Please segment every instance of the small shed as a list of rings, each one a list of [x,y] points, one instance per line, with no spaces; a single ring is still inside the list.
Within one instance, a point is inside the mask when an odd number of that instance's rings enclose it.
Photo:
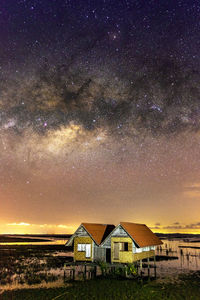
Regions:
[[[91,262],[97,260],[111,262],[111,248],[106,246],[101,245],[107,236],[112,232],[115,227],[114,225],[110,224],[83,223],[82,223],[68,241],[65,246],[73,246],[74,252],[74,261],[86,261]]]
[[[111,251],[111,262],[114,263],[118,262],[121,263],[133,263],[133,262],[155,256],[155,249],[157,245],[161,245],[162,241],[144,224],[131,223],[127,222],[121,222],[104,240],[101,245],[103,247],[110,247]]]

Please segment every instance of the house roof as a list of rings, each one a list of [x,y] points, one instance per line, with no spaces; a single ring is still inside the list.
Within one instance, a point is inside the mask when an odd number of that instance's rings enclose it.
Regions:
[[[106,224],[86,223],[82,223],[79,227],[83,226],[89,235],[94,241],[97,245],[99,245],[107,240],[112,233],[112,231],[118,227],[120,225],[135,242],[139,247],[154,246],[162,244],[162,242],[145,224],[141,224],[125,222],[120,222],[120,224],[116,227],[112,224]],[[70,246],[72,244],[73,240],[76,235],[76,231],[66,244],[66,246]]]
[[[103,241],[110,233],[115,227],[114,225],[110,224],[105,224],[87,223],[82,223],[81,225],[83,226],[92,238],[98,245],[102,243]]]
[[[93,240],[97,245],[100,245],[108,235],[112,232],[115,227],[114,225],[110,224],[105,224],[87,223],[82,223],[78,228],[76,231],[67,242],[65,245],[66,246],[71,246],[74,238],[76,235],[77,230],[82,226],[84,227],[88,234]]]
[[[129,235],[137,244],[139,247],[154,246],[162,244],[162,241],[148,228],[145,224],[141,224],[125,222],[120,222],[120,224],[123,228]]]

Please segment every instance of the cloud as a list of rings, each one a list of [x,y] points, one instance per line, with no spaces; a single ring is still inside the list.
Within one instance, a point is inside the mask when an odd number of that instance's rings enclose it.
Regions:
[[[180,225],[178,226],[174,225],[171,225],[163,227],[163,229],[179,229],[177,230],[181,229],[185,229],[185,226]]]
[[[11,226],[31,226],[31,224],[23,222],[19,222],[21,223],[9,223],[6,225]]]
[[[200,222],[196,222],[198,223],[194,223],[186,225],[186,228],[189,229],[200,229]]]
[[[63,225],[61,224],[56,226],[59,228],[65,228],[63,229],[73,228],[71,226]]]
[[[185,187],[184,194],[186,197],[193,198],[200,198],[200,183],[194,183]]]
[[[153,226],[155,227],[151,227],[149,228],[153,230],[156,229],[162,229],[158,226]]]
[[[5,225],[10,226],[18,226],[16,227],[24,226],[28,226],[36,229],[36,228],[53,229],[68,229],[70,230],[74,228],[74,227],[70,225],[58,224],[59,225],[53,224],[32,224],[24,222],[20,222],[18,223],[14,222],[12,223],[8,223]]]
[[[174,225],[171,225],[163,227],[163,229],[169,229],[186,230],[190,229],[189,230],[195,229],[194,230],[200,229],[200,222],[193,223],[184,225],[183,223],[182,226],[179,222],[175,222],[175,223],[172,224]]]

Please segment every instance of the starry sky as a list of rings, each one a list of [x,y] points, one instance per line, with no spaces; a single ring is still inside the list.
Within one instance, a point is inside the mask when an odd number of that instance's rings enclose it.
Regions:
[[[0,233],[70,233],[82,222],[116,223],[123,221],[145,223],[156,232],[200,232],[200,58],[199,54],[200,42],[200,4],[198,0],[61,0],[2,0],[0,7]]]

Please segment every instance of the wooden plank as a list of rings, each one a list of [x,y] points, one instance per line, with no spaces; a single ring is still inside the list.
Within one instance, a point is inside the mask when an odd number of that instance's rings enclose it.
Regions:
[[[120,246],[118,242],[114,242],[114,258],[115,260],[119,260],[119,246]]]

